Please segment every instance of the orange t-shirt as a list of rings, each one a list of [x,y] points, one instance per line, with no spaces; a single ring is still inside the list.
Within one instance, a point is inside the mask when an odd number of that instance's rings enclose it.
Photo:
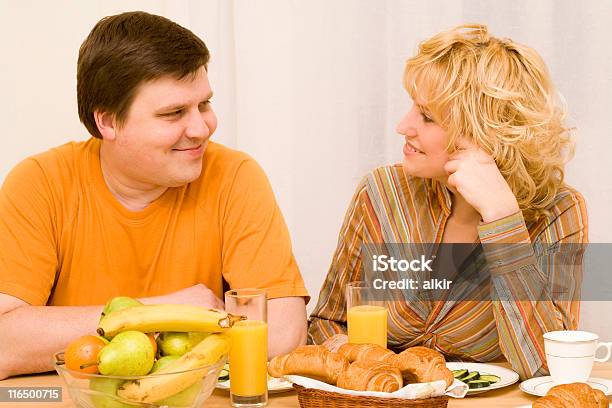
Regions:
[[[0,192],[0,292],[17,297],[33,305],[78,305],[103,304],[111,297],[119,295],[138,297],[162,295],[200,283],[204,284],[222,299],[225,280],[226,288],[266,288],[269,298],[308,295],[293,255],[288,231],[265,174],[255,161],[247,155],[210,142],[204,156],[202,175],[193,182],[179,188],[170,188],[159,198],[142,211],[131,211],[122,206],[110,192],[102,176],[99,157],[100,140],[92,138],[85,142],[72,142],[27,159],[16,166],[7,177]]]

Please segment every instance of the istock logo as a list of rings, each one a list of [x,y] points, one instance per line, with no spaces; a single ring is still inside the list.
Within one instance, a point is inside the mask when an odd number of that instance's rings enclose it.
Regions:
[[[392,256],[390,257],[386,255],[373,255],[372,265],[374,272],[399,271],[404,272],[408,271],[419,272],[429,271],[432,272],[431,265],[434,259],[426,259],[424,255],[421,255],[420,259],[407,260],[405,259],[397,259]]]

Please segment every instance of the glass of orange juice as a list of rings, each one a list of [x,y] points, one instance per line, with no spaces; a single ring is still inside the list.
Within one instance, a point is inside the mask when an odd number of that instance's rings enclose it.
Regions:
[[[383,347],[387,348],[387,308],[384,301],[375,299],[373,295],[372,289],[368,282],[360,281],[352,282],[346,285],[348,338],[350,343],[360,344],[367,343],[377,344]]]
[[[229,355],[230,373],[230,395],[232,407],[263,407],[267,405],[268,396],[267,389],[267,350],[268,346],[267,313],[267,299],[265,290],[255,289],[236,289],[225,292],[225,305],[226,311],[233,314],[246,316],[248,318],[234,324],[229,333],[232,344]]]

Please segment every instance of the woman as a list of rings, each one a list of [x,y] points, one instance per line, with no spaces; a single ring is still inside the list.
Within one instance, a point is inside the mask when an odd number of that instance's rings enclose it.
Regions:
[[[487,269],[491,278],[487,288],[495,301],[481,302],[468,298],[458,302],[389,302],[388,344],[390,348],[399,349],[419,345],[435,348],[450,358],[478,361],[491,361],[504,356],[523,379],[547,373],[542,334],[552,330],[576,329],[578,322],[578,303],[574,298],[576,287],[571,285],[563,300],[546,297],[542,289],[560,281],[562,273],[576,274],[579,265],[562,272],[554,266],[556,255],[587,242],[587,220],[584,199],[579,193],[563,183],[563,166],[572,148],[569,131],[563,124],[565,113],[559,103],[544,62],[534,50],[507,39],[498,39],[489,35],[486,26],[466,25],[438,34],[421,44],[417,55],[406,62],[404,85],[415,104],[397,126],[397,132],[405,139],[403,164],[378,168],[363,179],[354,196],[341,230],[338,245],[316,307],[310,318],[309,343],[320,343],[336,334],[346,332],[346,300],[344,290],[346,283],[363,279],[362,244],[400,242],[423,243],[477,243],[485,261],[471,266],[473,270]],[[457,273],[466,273],[464,264]]]

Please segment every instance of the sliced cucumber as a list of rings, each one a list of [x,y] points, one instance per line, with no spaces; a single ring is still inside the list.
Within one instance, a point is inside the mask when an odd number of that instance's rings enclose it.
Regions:
[[[228,381],[230,377],[229,370],[229,364],[225,364],[223,368],[221,370],[218,379],[219,382],[223,382]]]
[[[479,379],[483,380],[488,381],[492,384],[496,383],[500,381],[500,377],[496,376],[497,375],[486,374],[482,374]]]
[[[470,381],[477,380],[481,378],[480,373],[476,371],[472,371],[466,376],[460,379],[462,381],[466,383]]]
[[[454,378],[461,380],[463,378],[469,374],[469,371],[466,369],[460,369],[458,370],[454,370],[452,371]]]
[[[229,377],[229,372],[225,370],[222,370],[220,373],[218,380],[220,382],[224,382],[229,380],[230,376]]]
[[[473,380],[468,382],[467,384],[470,389],[475,389],[488,387],[491,383],[488,381],[479,379],[477,380]]]

